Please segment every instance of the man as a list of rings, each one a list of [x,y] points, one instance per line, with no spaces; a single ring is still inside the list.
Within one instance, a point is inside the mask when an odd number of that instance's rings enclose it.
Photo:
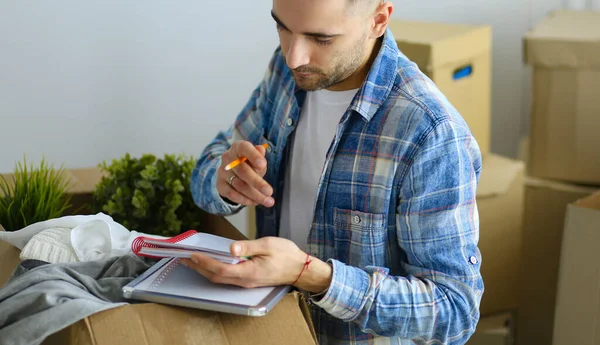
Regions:
[[[184,263],[213,281],[247,287],[292,284],[310,297],[313,321],[321,344],[464,344],[473,332],[479,318],[479,305],[483,290],[478,246],[478,217],[475,194],[481,166],[480,151],[465,122],[438,89],[398,49],[387,26],[394,6],[378,0],[274,0],[272,14],[279,32],[280,46],[275,50],[265,76],[228,132],[220,132],[199,158],[191,182],[195,202],[207,212],[230,216],[246,205],[257,205],[257,240],[232,243],[232,255],[252,256],[252,260],[236,265],[227,265],[198,254]],[[240,156],[248,159],[229,171],[225,167]]]

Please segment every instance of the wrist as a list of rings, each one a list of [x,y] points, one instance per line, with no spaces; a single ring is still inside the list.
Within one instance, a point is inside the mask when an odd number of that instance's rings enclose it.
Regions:
[[[303,270],[294,286],[302,290],[312,293],[319,293],[325,290],[327,290],[331,282],[333,273],[333,269],[331,265],[316,258],[309,255],[307,262],[310,260],[310,264],[304,266]]]

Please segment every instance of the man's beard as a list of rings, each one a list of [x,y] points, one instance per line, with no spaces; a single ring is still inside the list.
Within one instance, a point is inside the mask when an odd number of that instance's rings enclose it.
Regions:
[[[334,68],[330,71],[326,71],[308,66],[302,66],[297,68],[292,71],[297,86],[306,91],[313,91],[330,88],[332,86],[340,83],[356,72],[363,62],[364,55],[363,51],[366,37],[359,41],[347,55],[339,55],[334,58]],[[304,77],[296,74],[299,73],[312,73],[308,77]]]

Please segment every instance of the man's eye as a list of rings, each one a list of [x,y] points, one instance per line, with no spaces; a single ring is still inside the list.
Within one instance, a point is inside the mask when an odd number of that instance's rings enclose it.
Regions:
[[[328,45],[332,42],[332,38],[322,39],[324,38],[314,38],[315,42],[320,45]]]

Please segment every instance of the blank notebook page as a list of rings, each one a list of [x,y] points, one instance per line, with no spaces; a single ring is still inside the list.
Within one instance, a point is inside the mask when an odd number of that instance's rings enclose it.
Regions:
[[[204,233],[198,233],[177,243],[181,244],[209,248],[220,251],[229,252],[230,244],[235,241],[230,239]]]
[[[145,242],[159,245],[165,247],[174,247],[176,248],[182,245],[190,249],[194,249],[194,247],[201,248],[205,248],[227,253],[230,254],[230,244],[234,242],[234,241],[230,239],[217,236],[211,234],[201,233],[197,233],[180,241],[172,243],[170,243],[155,241],[152,239],[146,239]]]
[[[266,287],[249,289],[232,285],[216,284],[211,282],[199,273],[180,264],[179,259],[173,259],[170,263],[165,265],[139,284],[135,289],[187,297],[221,302],[253,306],[257,305],[269,295],[276,287]]]

